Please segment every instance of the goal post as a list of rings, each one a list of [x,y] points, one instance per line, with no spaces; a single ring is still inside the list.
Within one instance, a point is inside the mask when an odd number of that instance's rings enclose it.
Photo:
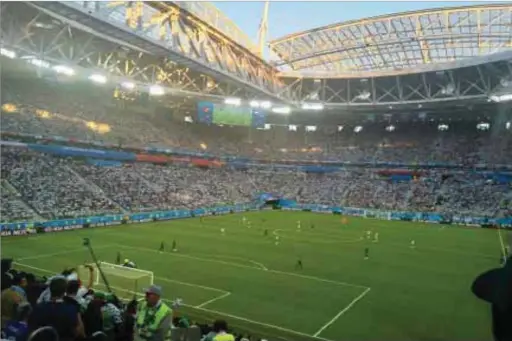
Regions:
[[[154,274],[150,271],[127,267],[105,262],[98,262],[111,288],[116,294],[119,297],[133,297],[133,295],[142,295],[144,289],[154,284]],[[96,290],[105,290],[106,286],[102,281],[100,273],[96,265],[93,263],[94,271],[94,281],[93,285]]]

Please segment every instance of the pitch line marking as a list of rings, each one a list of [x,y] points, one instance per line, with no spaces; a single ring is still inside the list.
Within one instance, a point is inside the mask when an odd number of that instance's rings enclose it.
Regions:
[[[231,294],[231,293],[225,290],[220,289],[191,283],[183,282],[176,280],[170,279],[163,277],[155,276],[154,278],[160,281],[162,281],[170,283],[174,283],[187,286],[200,288],[203,289],[218,292],[223,294],[224,295],[227,293]]]
[[[208,257],[221,258],[237,260],[241,260],[246,261],[258,266],[259,267],[264,270],[268,270],[268,268],[263,264],[259,262],[249,259],[241,257],[232,256],[216,255],[200,254],[198,255],[203,255]]]
[[[346,286],[359,288],[364,289],[368,289],[369,287],[357,284],[350,283],[321,278],[320,277],[305,275],[277,270],[270,269],[268,270],[264,270],[258,267],[249,266],[236,263],[217,260],[198,257],[191,256],[183,254],[173,253],[165,253],[165,255],[170,256],[185,258],[207,262],[219,263],[232,266],[273,273],[295,277],[300,278],[312,280],[320,282],[329,283],[341,286]],[[160,254],[159,252],[152,249],[138,247],[134,247],[126,245],[116,244],[115,247],[137,250],[155,253]]]
[[[252,320],[242,317],[218,311],[209,309],[202,307],[196,307],[185,304],[181,304],[188,308],[194,309],[228,317],[233,319],[242,321],[261,326],[270,328],[297,335],[311,338],[322,341],[334,341],[329,339],[305,333],[282,327]],[[50,274],[55,274],[56,272],[45,269],[32,266],[20,263],[14,262],[12,263],[15,264]],[[136,295],[140,297],[143,293],[138,293],[133,291],[115,287],[111,287],[114,289]],[[162,299],[162,300],[172,304],[174,301],[167,299]]]
[[[232,294],[230,293],[232,292],[226,292],[224,294],[209,300],[198,305],[193,308],[203,308],[205,306],[214,302],[222,299]]]
[[[315,241],[315,243],[324,244],[336,244],[340,243],[341,244],[356,243],[361,241],[365,238],[361,237],[347,240],[343,239],[339,239],[336,241]],[[276,229],[272,232],[274,236],[280,237],[287,238],[285,234],[285,236],[281,236],[276,232],[281,231],[288,231],[284,229]],[[295,239],[292,235],[291,240],[301,243],[305,243],[307,242],[301,239]],[[319,234],[319,236],[323,236],[321,237],[328,236],[325,234]],[[303,234],[307,234],[307,231],[306,233]]]
[[[71,253],[82,251],[86,251],[87,250],[83,247],[81,248],[71,249],[63,251],[52,253],[46,254],[42,254],[35,256],[17,258],[18,261],[32,260],[45,258],[57,256],[61,255],[65,255]],[[101,246],[95,246],[95,249],[102,249],[107,248],[113,246],[111,245],[103,245]]]
[[[317,337],[322,333],[322,332],[330,326],[340,317],[346,312],[350,309],[360,300],[372,289],[368,288],[365,290],[358,296],[353,300],[342,310],[332,319],[323,326],[312,336]]]

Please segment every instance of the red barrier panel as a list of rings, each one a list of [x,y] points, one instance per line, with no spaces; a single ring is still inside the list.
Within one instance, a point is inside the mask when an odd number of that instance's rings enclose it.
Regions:
[[[172,162],[172,157],[165,156],[161,155],[155,155],[141,154],[137,154],[136,157],[136,161],[138,162],[142,162],[161,163],[168,163]]]

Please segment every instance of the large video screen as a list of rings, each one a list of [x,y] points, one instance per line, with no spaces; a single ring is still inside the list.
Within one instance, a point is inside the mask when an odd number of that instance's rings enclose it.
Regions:
[[[239,107],[228,105],[204,101],[198,102],[197,109],[197,118],[200,123],[212,124],[240,126],[244,126],[263,127],[266,122],[266,113],[262,111],[256,111],[248,107]]]
[[[252,121],[252,111],[250,108],[238,107],[231,106],[220,104],[215,104],[213,111],[213,123],[218,124],[232,125],[245,126],[250,126]]]

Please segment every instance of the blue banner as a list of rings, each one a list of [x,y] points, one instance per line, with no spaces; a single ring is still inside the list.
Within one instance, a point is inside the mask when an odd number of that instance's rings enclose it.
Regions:
[[[157,211],[153,212],[111,215],[103,216],[93,216],[71,219],[65,219],[36,222],[0,223],[0,232],[2,236],[21,235],[35,233],[36,229],[41,228],[48,232],[64,230],[80,229],[86,227],[97,227],[136,223],[187,218],[196,216],[215,215],[234,213],[257,209],[257,205],[253,203],[248,203],[244,204],[239,204],[215,207],[201,208],[190,210]]]

